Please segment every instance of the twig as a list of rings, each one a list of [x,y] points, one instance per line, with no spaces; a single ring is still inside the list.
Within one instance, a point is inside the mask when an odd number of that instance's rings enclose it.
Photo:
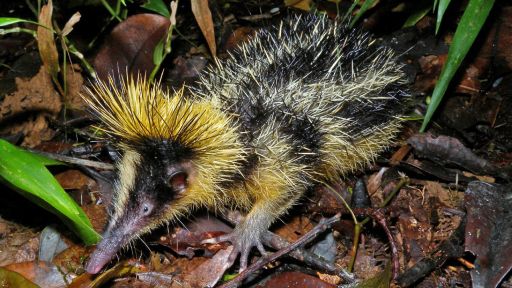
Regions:
[[[349,265],[349,271],[351,272],[354,266],[356,258],[359,243],[359,239],[362,227],[368,222],[369,222],[372,217],[366,217],[365,219],[359,222],[355,219],[354,238],[351,254],[352,252],[352,256]],[[409,183],[409,177],[402,177],[400,181],[394,188],[379,207],[382,208],[386,207],[389,203],[395,196],[399,192],[401,188]],[[392,250],[393,272],[394,277],[398,276],[399,266],[397,253],[393,254]],[[380,223],[387,235],[393,250],[393,245],[396,247],[394,240],[390,233],[385,221]],[[379,209],[373,211],[369,216],[373,215],[379,211]]]
[[[49,119],[50,124],[56,128],[56,129],[64,131],[64,133],[67,133],[72,132],[79,136],[83,137],[87,139],[98,139],[98,136],[88,132],[74,127],[72,127],[78,125],[76,124],[81,124],[85,122],[93,122],[96,120],[89,118],[91,117],[81,117],[73,119],[72,119],[62,123],[58,121],[54,120],[50,118]]]
[[[301,237],[298,240],[284,248],[270,255],[261,257],[259,260],[252,264],[245,270],[238,275],[230,281],[218,287],[221,288],[225,288],[238,287],[238,285],[242,283],[243,280],[256,271],[260,269],[265,265],[275,260],[280,257],[289,253],[300,246],[305,244],[312,240],[320,233],[328,229],[331,225],[339,220],[341,216],[341,213],[339,213],[334,216],[330,218],[326,219],[322,219],[316,226]]]
[[[261,14],[245,16],[237,17],[240,19],[251,22],[256,22],[267,19],[271,19],[274,15],[273,15],[270,13],[263,13]]]
[[[333,274],[338,275],[348,282],[353,282],[354,280],[353,275],[333,264],[326,261],[315,254],[301,248],[298,248],[290,252],[289,256],[295,259],[305,263],[310,266],[314,267],[320,270]],[[274,249],[279,250],[286,247],[291,244],[280,236],[268,231],[263,235],[262,240],[263,244]]]
[[[391,248],[392,264],[392,271],[393,279],[397,279],[400,267],[399,260],[398,251],[396,243],[388,227],[385,215],[381,209],[377,209],[371,214],[372,218],[376,220],[380,225],[384,231],[388,239]]]
[[[355,281],[354,276],[343,269],[326,261],[315,254],[308,251],[302,248],[297,248],[289,253],[289,256],[295,259],[305,263],[320,270],[337,275],[344,279],[346,282],[351,283]],[[280,250],[289,246],[290,243],[281,237],[269,231],[265,231],[262,236],[262,243],[266,246],[270,247],[276,250]],[[223,218],[234,225],[241,221],[242,217],[239,212],[231,211],[231,213],[227,213],[223,215]]]
[[[36,154],[55,160],[70,164],[95,168],[105,170],[112,170],[114,169],[114,165],[96,161],[94,161],[78,158],[67,156],[55,153],[44,152],[32,149],[26,149],[29,151]]]

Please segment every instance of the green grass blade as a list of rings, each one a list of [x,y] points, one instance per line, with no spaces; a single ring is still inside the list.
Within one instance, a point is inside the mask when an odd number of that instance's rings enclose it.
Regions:
[[[115,10],[112,8],[107,0],[100,0],[103,5],[107,11],[111,14],[112,18],[114,18],[121,22],[124,20],[120,17],[120,9]],[[120,3],[118,0],[117,4],[118,4],[116,8],[118,7],[120,8]],[[124,5],[126,5],[125,2]]]
[[[36,22],[19,18],[5,17],[0,17],[0,27],[6,26],[18,23],[26,23],[39,24]]]
[[[435,111],[439,105],[448,87],[450,82],[473,43],[482,27],[489,14],[490,11],[494,4],[495,0],[470,0],[460,21],[457,29],[454,35],[452,44],[449,49],[447,60],[443,68],[433,93],[432,98],[427,110],[420,132],[424,132]]]
[[[451,1],[452,0],[439,0],[439,6],[437,7],[437,11],[436,28],[435,33],[437,34],[441,23],[447,8],[449,5]]]
[[[432,8],[430,7],[424,7],[422,8],[417,10],[412,13],[404,23],[402,28],[406,28],[414,26],[419,21],[429,13]]]
[[[353,27],[354,25],[365,12],[374,4],[376,0],[365,0],[360,9],[356,15],[352,20],[350,24],[350,27]]]
[[[165,39],[161,39],[157,44],[154,49],[153,54],[153,63],[158,66],[162,63],[163,60],[165,55],[164,53]]]
[[[0,17],[0,27],[2,27],[18,23],[28,23],[35,24],[35,25],[43,27],[55,33],[55,32],[51,27],[47,27],[37,22],[20,18],[6,17]],[[25,29],[21,27],[14,27],[16,28],[6,29],[1,29],[2,33],[0,35],[5,35],[9,33],[18,33],[23,32],[35,35],[35,30],[27,29]]]
[[[167,18],[171,17],[170,16],[170,14],[169,10],[166,5],[162,0],[150,0],[145,3],[146,4],[141,5],[141,7],[157,13]]]
[[[53,176],[44,165],[54,165],[59,162],[47,159],[41,156],[32,154],[17,147],[4,140],[0,139],[0,177],[15,188],[20,194],[42,207],[57,215],[88,245],[94,244],[99,240],[99,236],[92,227],[91,223],[83,211],[76,203],[62,188]]]

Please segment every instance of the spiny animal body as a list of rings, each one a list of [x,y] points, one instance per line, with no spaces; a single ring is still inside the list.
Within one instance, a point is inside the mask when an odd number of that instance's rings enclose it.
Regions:
[[[376,45],[369,35],[323,17],[323,16],[291,16],[279,25],[259,31],[253,38],[235,50],[227,60],[219,61],[205,72],[186,98],[181,92],[170,93],[139,79],[127,78],[118,89],[113,83],[98,82],[89,89],[89,104],[104,122],[103,129],[117,140],[123,153],[122,160],[117,164],[118,175],[110,218],[103,237],[87,265],[87,272],[96,273],[130,240],[160,225],[173,221],[199,207],[218,208],[222,206],[248,212],[231,234],[214,240],[229,240],[234,244],[234,257],[241,253],[241,268],[245,268],[249,251],[253,246],[263,250],[259,236],[297,201],[308,187],[338,179],[340,175],[362,168],[390,143],[398,131],[405,92],[405,76],[391,49]]]

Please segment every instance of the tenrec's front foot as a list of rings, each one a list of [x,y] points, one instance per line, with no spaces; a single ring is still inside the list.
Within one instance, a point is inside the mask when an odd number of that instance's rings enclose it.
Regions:
[[[243,271],[247,268],[249,255],[253,247],[256,247],[261,254],[265,255],[265,250],[261,242],[261,233],[255,231],[251,231],[247,229],[240,229],[236,228],[233,232],[217,237],[204,240],[203,243],[213,244],[223,242],[229,242],[233,245],[233,249],[228,259],[230,267],[234,263],[240,253],[240,267],[239,272]]]

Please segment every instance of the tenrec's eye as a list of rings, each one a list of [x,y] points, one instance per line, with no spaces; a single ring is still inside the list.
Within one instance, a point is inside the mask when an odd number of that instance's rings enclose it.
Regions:
[[[151,210],[151,205],[146,204],[144,205],[143,206],[142,211],[143,215],[147,215],[146,216],[150,214],[152,209]]]
[[[187,186],[187,173],[186,173],[182,171],[175,173],[170,176],[168,182],[169,187],[175,192],[180,193],[184,192]]]

